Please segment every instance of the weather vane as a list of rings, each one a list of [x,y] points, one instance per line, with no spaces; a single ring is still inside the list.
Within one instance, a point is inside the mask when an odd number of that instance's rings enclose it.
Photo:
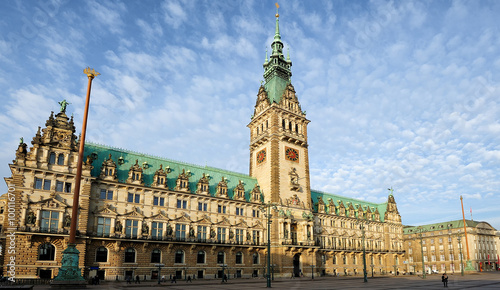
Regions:
[[[276,16],[278,19],[279,15],[278,11],[279,7],[279,4],[277,3],[275,3],[276,8],[277,8]]]
[[[88,77],[93,79],[96,76],[100,75],[100,73],[96,72],[95,69],[90,69],[92,68],[88,67],[83,70],[83,71]]]

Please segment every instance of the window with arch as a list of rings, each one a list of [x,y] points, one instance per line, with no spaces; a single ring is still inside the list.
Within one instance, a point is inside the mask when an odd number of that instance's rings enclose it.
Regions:
[[[224,264],[225,260],[225,253],[223,252],[218,252],[217,257],[217,264]]]
[[[136,259],[136,252],[134,248],[127,248],[125,251],[125,257],[124,262],[127,263],[135,263]]]
[[[238,264],[243,264],[243,256],[242,252],[237,252],[236,255],[235,263]]]
[[[56,160],[56,155],[53,151],[51,154],[50,152],[49,159],[49,164],[55,164]]]
[[[46,243],[44,244],[43,244],[39,247],[38,260],[45,261],[54,261],[55,259],[55,248],[52,244]]]
[[[204,251],[199,251],[197,254],[197,263],[200,264],[205,264],[206,262],[206,255]]]
[[[177,250],[175,253],[175,258],[174,263],[180,264],[184,263],[184,251],[180,250]]]
[[[161,250],[157,249],[154,249],[151,254],[151,263],[161,263]]]
[[[59,165],[64,165],[64,156],[63,154],[59,154],[58,156],[57,163]]]
[[[259,255],[258,253],[254,253],[252,257],[253,263],[254,264],[259,264]]]
[[[95,261],[98,262],[107,262],[108,256],[108,250],[103,245],[96,250],[96,256]]]

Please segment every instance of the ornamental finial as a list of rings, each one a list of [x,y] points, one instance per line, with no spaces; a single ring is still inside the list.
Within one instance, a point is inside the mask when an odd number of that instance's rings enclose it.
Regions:
[[[278,10],[279,8],[279,4],[277,3],[275,3],[275,5],[277,9],[276,15],[275,15],[277,19],[279,16]]]
[[[83,71],[88,77],[93,79],[96,76],[100,75],[100,73],[96,72],[95,69],[90,69],[92,68],[88,67],[83,70]]]

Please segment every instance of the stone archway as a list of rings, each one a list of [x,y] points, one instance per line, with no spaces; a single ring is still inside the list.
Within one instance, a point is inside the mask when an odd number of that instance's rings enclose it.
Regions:
[[[295,254],[293,258],[293,275],[296,277],[300,277],[301,271],[301,264],[300,259],[301,255],[299,254]]]

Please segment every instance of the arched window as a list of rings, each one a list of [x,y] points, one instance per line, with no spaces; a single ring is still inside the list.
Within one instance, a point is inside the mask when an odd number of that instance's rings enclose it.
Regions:
[[[161,263],[161,250],[157,249],[154,249],[151,254],[151,263]]]
[[[108,249],[102,246],[96,250],[96,262],[107,262],[108,254]]]
[[[225,253],[223,252],[218,252],[217,257],[217,264],[224,264],[225,262]]]
[[[135,263],[136,259],[136,252],[134,248],[127,248],[125,251],[125,263]]]
[[[238,264],[243,264],[243,254],[241,252],[237,252],[239,253],[236,253],[236,258],[235,263]]]
[[[285,121],[283,118],[282,123],[282,128],[285,129]]]
[[[63,154],[59,154],[58,156],[57,163],[59,165],[64,165],[64,156]]]
[[[253,263],[254,264],[259,264],[259,255],[258,253],[254,253],[252,257]]]
[[[174,263],[180,263],[180,264],[184,263],[184,251],[180,250],[177,250],[175,254],[175,259]]]
[[[197,263],[200,264],[204,264],[206,260],[206,255],[204,251],[199,251],[197,255]]]
[[[42,244],[39,248],[38,260],[47,261],[54,261],[55,259],[55,248],[52,244],[46,243],[44,244]]]
[[[50,152],[49,160],[49,164],[55,164],[56,160],[56,155],[53,151],[51,154]]]

